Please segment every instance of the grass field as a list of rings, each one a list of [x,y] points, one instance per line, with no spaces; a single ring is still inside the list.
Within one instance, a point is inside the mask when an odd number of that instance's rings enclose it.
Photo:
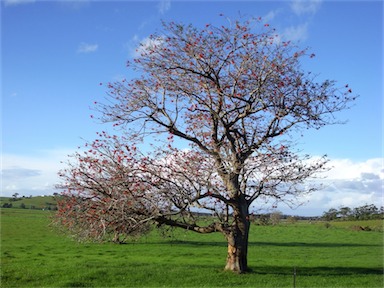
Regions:
[[[22,209],[1,209],[1,287],[293,287],[293,268],[296,267],[296,287],[383,287],[383,239],[382,232],[372,231],[353,231],[350,226],[333,224],[327,229],[323,223],[312,224],[305,222],[275,226],[253,226],[251,229],[249,255],[249,265],[253,272],[242,275],[237,275],[223,271],[226,255],[226,243],[220,234],[202,235],[175,230],[173,237],[164,238],[154,231],[149,235],[133,243],[123,245],[111,244],[77,243],[68,238],[58,234],[49,227],[49,211],[42,211]],[[383,222],[373,221],[362,225],[381,226]]]
[[[3,207],[4,202],[5,203],[12,204],[13,209],[14,208],[19,208],[23,205],[26,209],[43,209],[52,208],[56,205],[56,201],[53,196],[37,196],[33,197],[21,197],[19,198],[15,201],[11,201],[11,197],[0,197],[0,207]]]

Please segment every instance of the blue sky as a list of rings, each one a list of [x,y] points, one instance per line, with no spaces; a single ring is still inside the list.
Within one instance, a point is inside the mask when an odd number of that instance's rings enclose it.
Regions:
[[[25,195],[51,194],[53,185],[58,181],[56,174],[67,154],[73,153],[83,142],[82,138],[90,140],[96,137],[96,132],[107,128],[90,118],[93,101],[103,101],[106,92],[105,83],[134,76],[124,65],[134,56],[136,46],[160,28],[160,21],[180,21],[202,27],[207,23],[224,25],[220,12],[235,20],[240,15],[262,17],[284,37],[297,42],[303,48],[309,46],[316,55],[313,61],[303,63],[304,68],[319,74],[319,79],[335,79],[341,86],[348,83],[355,93],[360,95],[353,108],[335,116],[342,120],[348,120],[347,124],[327,127],[319,131],[308,131],[300,141],[300,148],[314,156],[328,154],[335,169],[328,173],[328,188],[308,198],[309,204],[289,213],[296,214],[318,214],[332,207],[362,205],[368,203],[382,205],[384,172],[382,140],[383,78],[383,7],[382,1],[218,1],[61,1],[2,0],[1,5],[1,46],[2,152],[2,180],[1,195],[9,196],[16,192]],[[279,210],[288,211],[283,205]]]

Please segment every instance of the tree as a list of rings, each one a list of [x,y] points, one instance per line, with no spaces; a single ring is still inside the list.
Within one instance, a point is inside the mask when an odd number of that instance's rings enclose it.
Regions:
[[[352,211],[352,209],[348,207],[341,207],[339,211],[340,216],[344,219],[348,219],[351,215]]]
[[[370,204],[370,205],[367,204],[362,206],[354,208],[353,210],[353,214],[356,220],[366,220],[374,218],[376,214],[377,215],[378,214],[379,210],[374,204]]]
[[[294,206],[299,196],[319,189],[305,181],[325,170],[326,157],[312,158],[295,150],[295,139],[302,130],[338,123],[334,117],[335,113],[347,108],[352,99],[348,85],[338,88],[335,81],[316,82],[316,76],[303,70],[300,65],[302,57],[314,57],[306,49],[301,50],[289,42],[283,42],[267,24],[263,25],[259,18],[244,22],[236,21],[227,26],[215,27],[208,24],[202,29],[175,23],[163,23],[163,32],[151,36],[136,50],[141,55],[128,65],[141,74],[138,78],[108,84],[108,102],[98,105],[102,121],[121,128],[122,136],[110,136],[105,132],[99,134],[100,138],[91,143],[88,151],[74,155],[75,160],[61,173],[66,191],[59,205],[58,220],[78,235],[101,238],[110,233],[141,233],[150,222],[186,229],[200,233],[222,232],[229,245],[225,269],[242,273],[248,270],[247,260],[250,208],[255,200],[283,201]],[[213,216],[209,225],[200,225],[196,216],[195,211],[209,211]],[[151,143],[152,151],[139,151],[142,142]],[[189,144],[188,149],[177,149],[177,143]]]
[[[279,211],[275,211],[270,214],[270,220],[272,225],[276,225],[280,224],[281,216],[282,218],[282,213]]]
[[[18,196],[19,198],[19,193],[15,193],[11,196],[13,197],[9,200],[13,201],[17,201],[19,199]]]
[[[327,221],[333,220],[337,219],[339,212],[338,210],[334,208],[330,208],[327,212],[324,212],[322,217]]]

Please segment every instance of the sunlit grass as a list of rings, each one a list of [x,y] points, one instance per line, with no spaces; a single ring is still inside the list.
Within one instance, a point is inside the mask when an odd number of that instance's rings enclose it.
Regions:
[[[249,253],[249,265],[252,271],[242,276],[223,271],[226,255],[226,240],[219,234],[202,235],[175,229],[172,237],[163,238],[155,231],[136,242],[120,245],[110,243],[102,244],[87,243],[79,244],[49,228],[49,212],[18,209],[1,209],[2,234],[1,240],[2,287],[241,287],[293,287],[293,269],[296,269],[296,287],[382,287],[383,281],[382,271],[383,265],[383,242],[382,233],[371,231],[356,231],[335,225],[327,228],[322,224],[299,223],[274,226],[253,226],[251,231]]]

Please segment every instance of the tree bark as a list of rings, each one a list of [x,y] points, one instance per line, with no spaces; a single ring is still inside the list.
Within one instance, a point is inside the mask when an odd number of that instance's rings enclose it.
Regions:
[[[249,224],[245,227],[247,231],[240,231],[240,228],[235,230],[239,230],[234,233],[231,233],[231,235],[227,237],[228,243],[228,252],[226,265],[224,270],[228,270],[239,273],[243,273],[248,271],[248,264],[247,260],[248,244]]]
[[[248,207],[247,203],[242,203],[239,208],[234,210],[234,216],[235,220],[231,230],[226,236],[228,243],[228,252],[226,265],[224,270],[228,270],[239,273],[243,273],[248,271],[248,264],[247,259],[248,249],[249,231],[250,227]]]

